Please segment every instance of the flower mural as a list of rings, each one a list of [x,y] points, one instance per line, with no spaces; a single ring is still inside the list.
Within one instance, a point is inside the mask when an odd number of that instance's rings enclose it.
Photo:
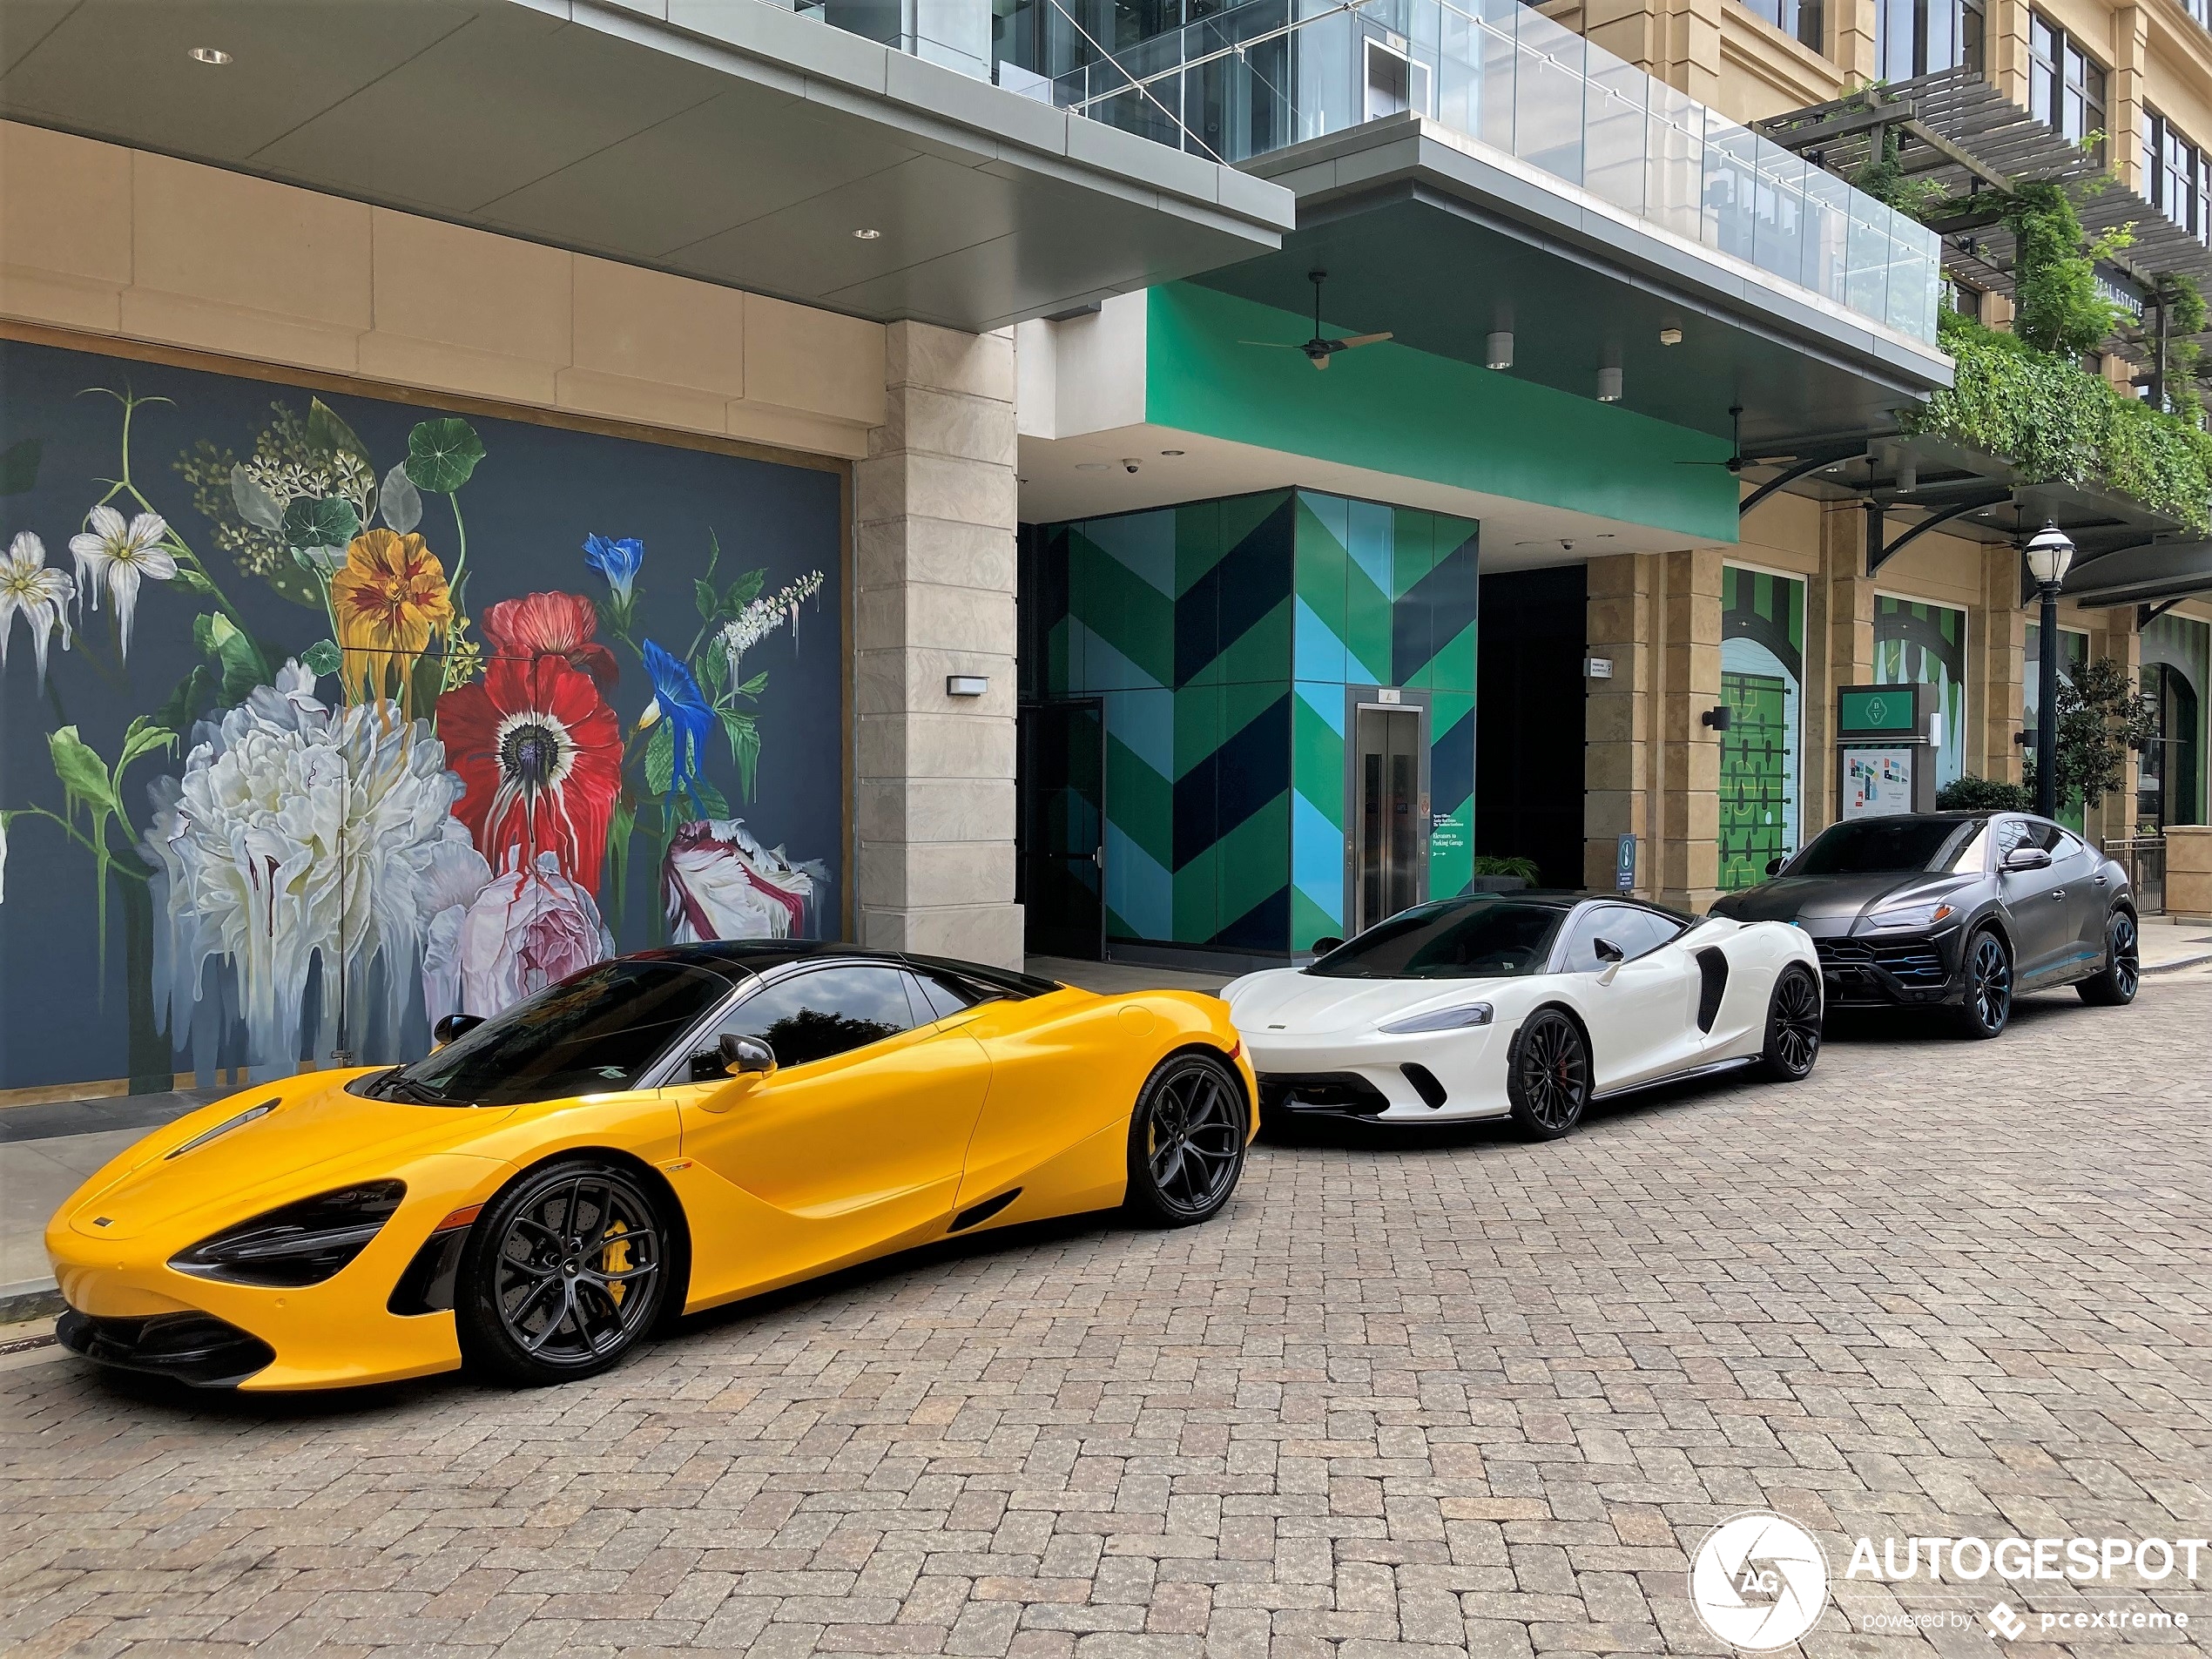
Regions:
[[[75,573],[51,567],[38,529],[18,529],[0,560],[0,671],[20,615],[44,696],[53,635],[97,678],[58,687],[34,714],[30,678],[0,682],[10,721],[36,721],[55,793],[0,799],[0,867],[30,827],[91,857],[101,941],[111,890],[121,896],[125,937],[131,1072],[165,1088],[174,1062],[282,1068],[341,1056],[406,1058],[445,1013],[490,1014],[618,948],[703,938],[808,936],[823,929],[830,867],[770,848],[731,808],[788,820],[786,800],[758,801],[768,673],[739,669],[799,616],[826,587],[813,558],[767,581],[777,551],[733,577],[711,527],[695,519],[698,560],[647,551],[644,535],[577,534],[595,593],[496,585],[501,570],[542,570],[535,532],[508,532],[506,515],[541,521],[564,480],[563,464],[538,463],[529,496],[501,475],[502,451],[466,420],[438,415],[398,427],[373,403],[347,419],[321,400],[260,401],[262,430],[237,448],[199,436],[179,453],[179,501],[133,474],[133,453],[158,415],[173,432],[182,399],[105,391],[123,413],[119,462],[77,471],[106,490],[67,536]],[[65,707],[134,686],[157,630],[158,671],[183,679],[139,694],[107,725],[64,720]],[[797,707],[836,709],[839,676],[833,656],[806,671],[826,678]],[[163,375],[169,389],[224,388],[220,377],[177,369]],[[811,832],[835,846],[835,819],[809,803]]]

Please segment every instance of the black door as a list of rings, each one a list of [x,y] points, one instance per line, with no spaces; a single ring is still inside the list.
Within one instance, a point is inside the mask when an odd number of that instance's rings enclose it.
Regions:
[[[1097,960],[1103,955],[1104,737],[1102,703],[1094,699],[1033,705],[1020,711],[1018,896],[1025,907],[1026,948],[1032,954]]]

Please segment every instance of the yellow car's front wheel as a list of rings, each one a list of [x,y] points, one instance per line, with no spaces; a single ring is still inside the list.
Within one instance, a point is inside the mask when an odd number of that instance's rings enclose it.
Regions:
[[[1191,1050],[1171,1055],[1155,1070],[1141,1089],[1132,1113],[1126,1209],[1138,1220],[1155,1225],[1182,1226],[1209,1219],[1227,1203],[1242,1171],[1247,1139],[1247,1103],[1235,1070],[1211,1053]]]
[[[558,1383],[601,1372],[615,1365],[657,1321],[667,1293],[671,1231],[658,1203],[632,1171],[609,1161],[570,1157],[528,1172],[499,1195],[477,1220],[462,1258],[455,1310],[463,1352],[474,1366],[523,1386]]]

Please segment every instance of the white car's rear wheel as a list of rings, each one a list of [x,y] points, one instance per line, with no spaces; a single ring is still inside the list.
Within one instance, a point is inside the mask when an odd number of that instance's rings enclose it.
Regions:
[[[1554,1139],[1568,1134],[1578,1124],[1592,1093],[1592,1065],[1588,1046],[1579,1027],[1562,1009],[1546,1007],[1529,1015],[1516,1035],[1508,1059],[1507,1091],[1513,1121],[1531,1139]]]

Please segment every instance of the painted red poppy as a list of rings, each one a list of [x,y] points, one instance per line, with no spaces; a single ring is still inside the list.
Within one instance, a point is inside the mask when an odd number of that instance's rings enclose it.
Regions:
[[[607,647],[595,641],[597,614],[590,600],[569,592],[541,592],[495,603],[482,614],[480,624],[489,657],[530,659],[550,655],[590,675],[603,696],[612,696],[618,678],[618,664]]]
[[[621,744],[618,721],[590,678],[557,654],[528,658],[504,655],[488,661],[484,680],[445,692],[437,702],[437,730],[446,746],[448,765],[463,779],[466,793],[455,810],[495,871],[533,864],[541,853],[553,853],[563,873],[597,898],[610,820],[620,786]]]

